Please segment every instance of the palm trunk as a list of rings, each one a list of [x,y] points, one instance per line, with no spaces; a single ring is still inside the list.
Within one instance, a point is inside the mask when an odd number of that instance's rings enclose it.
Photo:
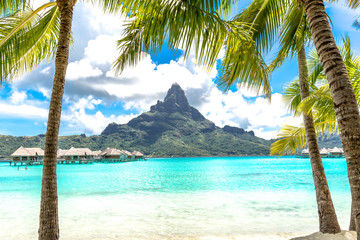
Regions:
[[[348,173],[351,191],[353,210],[353,216],[355,216],[355,222],[357,233],[357,239],[360,240],[360,151],[360,117],[358,107],[353,89],[344,63],[334,40],[332,32],[326,14],[323,0],[304,0],[306,12],[310,27],[311,32],[316,49],[328,80],[333,100],[341,139],[347,163]]]
[[[356,215],[354,209],[354,205],[352,201],[351,208],[351,212],[350,221],[349,230],[352,231],[356,231],[355,217]]]
[[[68,65],[69,47],[71,28],[72,24],[73,8],[74,3],[73,0],[56,0],[61,14],[59,38],[55,62],[55,74],[53,83],[53,87],[49,110],[47,129],[45,141],[45,153],[43,165],[43,173],[41,195],[41,204],[39,226],[39,240],[55,240],[59,239],[58,206],[57,186],[56,163],[57,165],[57,148],[61,114],[62,100],[64,90],[66,70]]]
[[[309,150],[310,159],[314,182],[316,194],[316,198],[318,210],[319,222],[319,226],[320,232],[325,233],[329,233],[333,234],[338,233],[341,231],[337,218],[334,206],[332,200],[327,181],[319,150],[315,128],[312,113],[308,114],[303,114],[303,119],[305,128],[306,138]],[[298,57],[299,79],[300,90],[301,100],[302,100],[309,96],[309,87],[307,83],[308,73],[306,61],[306,57],[304,45],[298,49]]]

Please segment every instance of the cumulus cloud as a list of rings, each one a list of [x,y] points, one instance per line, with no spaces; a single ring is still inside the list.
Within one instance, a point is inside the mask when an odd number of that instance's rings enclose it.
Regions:
[[[177,82],[186,92],[190,104],[199,109],[202,114],[219,126],[229,125],[236,126],[255,131],[258,136],[269,138],[275,137],[276,131],[283,123],[293,122],[281,100],[281,94],[273,94],[271,104],[265,99],[260,97],[256,98],[254,92],[243,88],[224,94],[216,87],[214,80],[218,73],[215,68],[209,73],[201,67],[195,65],[195,57],[193,53],[186,61],[182,59],[156,65],[147,53],[136,67],[129,67],[119,76],[115,76],[111,66],[118,55],[116,40],[120,40],[123,28],[124,18],[105,15],[99,9],[80,4],[82,11],[76,10],[82,14],[79,19],[85,19],[92,31],[86,34],[75,33],[75,40],[80,39],[80,45],[75,41],[75,47],[72,51],[72,56],[67,70],[62,120],[71,132],[76,133],[83,132],[93,134],[99,134],[110,122],[125,123],[142,112],[147,111],[158,99],[162,100],[172,83]],[[32,73],[15,84],[18,89],[30,88],[41,93],[49,100],[53,80],[48,75],[53,72],[54,66],[46,66]],[[107,115],[101,110],[105,106],[111,107],[115,102],[119,105],[117,110],[128,110],[127,113],[123,113]],[[25,95],[18,91],[11,99],[18,104],[27,100]],[[39,113],[44,119],[47,115],[47,109],[31,109]],[[74,30],[83,31],[74,21]],[[220,58],[224,55],[223,50],[218,57]],[[36,78],[36,85],[32,80]]]
[[[95,114],[88,114],[86,110],[93,110],[103,101],[100,99],[96,99],[91,96],[86,98],[82,98],[77,102],[71,105],[63,114],[62,119],[69,129],[73,131],[80,131],[85,133],[94,134],[100,134],[105,128],[109,123],[113,122],[122,123],[126,123],[130,120],[137,115],[132,114],[126,115],[125,114],[117,116],[113,114],[108,117],[104,116],[102,112],[97,110]]]
[[[24,91],[13,90],[10,97],[7,99],[3,99],[0,103],[0,115],[4,117],[14,118],[15,117],[29,119],[47,119],[48,111],[45,105],[47,105],[35,100],[29,100],[26,92]]]
[[[17,104],[22,103],[26,100],[27,96],[26,92],[22,91],[18,91],[14,90],[12,93],[12,95],[10,97],[10,102],[14,104]]]
[[[84,59],[82,60],[69,63],[67,70],[66,76],[66,80],[76,80],[80,78],[84,78],[101,76],[102,75],[102,71],[98,68],[91,65],[90,61],[88,59]]]

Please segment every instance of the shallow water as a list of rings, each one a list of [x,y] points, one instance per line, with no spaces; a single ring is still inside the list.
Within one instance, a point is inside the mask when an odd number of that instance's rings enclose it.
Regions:
[[[215,239],[231,238],[284,239],[289,237],[317,231],[318,223],[314,189],[309,159],[262,157],[220,157],[218,158],[191,158],[151,159],[147,161],[111,164],[67,165],[58,165],[58,181],[60,232],[61,239],[71,240],[84,239]],[[17,167],[11,167],[7,164],[0,164],[0,239],[19,240],[37,239],[42,166],[30,166],[28,171],[17,171]],[[348,227],[350,211],[350,198],[345,159],[324,159],[324,165],[340,223],[343,230]]]

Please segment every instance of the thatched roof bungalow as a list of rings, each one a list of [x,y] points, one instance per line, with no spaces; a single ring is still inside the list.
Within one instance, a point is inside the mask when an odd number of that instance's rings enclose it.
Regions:
[[[93,158],[94,154],[89,148],[76,148],[72,147],[64,153],[65,160],[77,160]]]
[[[336,147],[335,147],[329,151],[329,157],[339,157],[343,156],[343,150]]]
[[[25,148],[21,146],[10,156],[13,158],[13,161],[33,161],[42,160],[44,156],[44,150],[40,148]]]
[[[108,148],[106,149],[99,154],[102,158],[109,159],[120,159],[120,158],[122,154],[123,153],[119,150],[115,148]]]
[[[309,157],[309,150],[307,149],[303,149],[301,153],[301,157],[302,157],[306,158]]]
[[[133,151],[132,154],[136,160],[141,159],[145,158],[144,157],[144,156],[141,152],[137,151]]]
[[[98,151],[92,151],[94,155],[95,156],[99,156],[102,151],[100,150],[96,150]]]
[[[124,155],[124,158],[128,160],[128,161],[132,159],[133,159],[133,157],[132,153],[126,150],[121,150],[122,154],[123,157]]]
[[[64,154],[69,150],[58,149],[57,152],[57,158],[64,158]]]
[[[329,149],[323,148],[320,150],[320,153],[321,157],[328,157]]]

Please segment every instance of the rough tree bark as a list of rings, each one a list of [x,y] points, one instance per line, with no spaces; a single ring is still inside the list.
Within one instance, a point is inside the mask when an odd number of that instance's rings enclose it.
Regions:
[[[41,195],[40,217],[39,221],[38,240],[55,240],[59,239],[58,203],[56,166],[57,162],[57,152],[58,136],[61,116],[62,100],[64,90],[66,70],[68,63],[70,38],[74,3],[75,0],[57,0],[57,4],[61,15],[60,22],[60,30],[55,62],[55,73],[49,111],[46,136],[45,141],[45,154],[43,164],[43,173]]]
[[[312,37],[318,54],[328,80],[333,100],[341,139],[347,163],[348,174],[351,191],[353,208],[353,216],[355,216],[355,224],[357,232],[357,239],[360,240],[360,151],[360,120],[359,111],[355,96],[345,65],[335,42],[326,14],[323,0],[304,0],[304,3]]]
[[[323,165],[318,145],[316,133],[312,113],[308,114],[303,114],[303,119],[305,128],[306,138],[308,146],[311,165],[315,188],[316,194],[316,198],[318,210],[319,222],[319,228],[320,232],[325,233],[329,233],[333,234],[338,233],[341,231],[329,189]],[[299,80],[301,100],[302,100],[309,96],[309,87],[307,82],[308,74],[305,49],[303,44],[298,50],[298,58]]]

